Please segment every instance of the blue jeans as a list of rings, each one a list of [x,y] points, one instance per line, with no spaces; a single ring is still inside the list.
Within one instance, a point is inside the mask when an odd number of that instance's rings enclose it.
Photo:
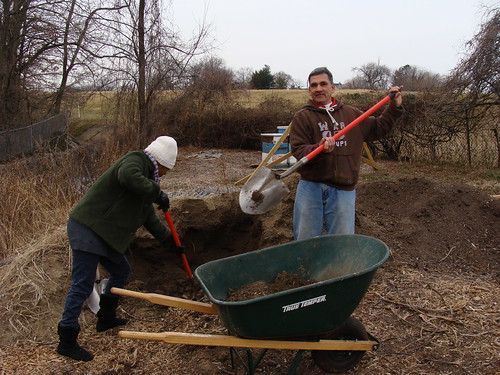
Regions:
[[[327,234],[354,234],[355,224],[355,208],[356,190],[349,191],[337,189],[329,186],[325,184],[303,180],[300,180],[297,188],[295,200],[293,221],[294,227],[294,236],[295,240],[305,239],[322,235],[325,228]]]
[[[115,263],[107,258],[100,255],[73,249],[72,252],[73,257],[72,274],[72,283],[65,302],[64,309],[60,325],[64,327],[80,329],[78,319],[82,309],[83,304],[93,291],[96,274],[96,270],[99,262],[104,267],[109,274],[109,280],[103,293],[111,296],[110,289],[114,287],[122,288],[126,283],[131,270],[130,264],[124,255],[120,263]]]

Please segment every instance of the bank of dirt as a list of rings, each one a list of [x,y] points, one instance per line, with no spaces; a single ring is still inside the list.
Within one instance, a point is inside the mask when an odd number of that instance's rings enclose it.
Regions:
[[[380,171],[364,165],[357,193],[356,233],[379,238],[392,250],[389,259],[378,271],[367,293],[353,315],[382,343],[379,351],[367,353],[353,374],[497,374],[499,369],[498,353],[500,349],[499,332],[499,234],[500,201],[492,197],[499,192],[498,181],[435,167],[422,167],[390,162],[379,162]],[[136,341],[117,338],[118,329],[103,333],[95,333],[95,316],[87,309],[82,313],[80,343],[95,354],[93,362],[81,363],[59,356],[55,351],[57,342],[56,327],[70,280],[69,255],[62,228],[22,271],[33,279],[37,289],[27,283],[23,290],[3,292],[2,300],[7,301],[2,309],[0,359],[3,374],[172,374],[245,374],[243,366],[232,367],[229,349],[220,347],[174,345],[153,341]],[[242,213],[238,203],[238,187],[233,182],[253,171],[261,156],[258,152],[188,149],[181,149],[177,165],[163,180],[162,185],[172,198],[172,215],[193,269],[208,261],[292,241],[292,208],[297,176],[293,175],[285,180],[292,192],[276,208],[266,214],[253,216]],[[140,231],[133,245],[130,259],[133,269],[128,289],[209,302],[197,285],[188,279],[178,255],[164,252],[147,233]],[[143,300],[125,297],[118,313],[130,319],[127,330],[154,332],[172,331],[198,333],[228,334],[218,316],[155,305]],[[270,350],[255,372],[263,374],[286,374],[296,352]],[[325,374],[314,362],[310,354],[305,354],[297,370],[297,374]],[[36,293],[43,294],[36,306],[28,305]]]

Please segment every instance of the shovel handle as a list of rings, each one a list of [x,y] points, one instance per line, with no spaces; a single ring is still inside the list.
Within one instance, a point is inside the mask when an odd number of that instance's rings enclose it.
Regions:
[[[164,211],[165,218],[169,226],[172,236],[177,247],[182,247],[180,240],[173,222],[171,215],[169,211]],[[189,278],[192,279],[193,275],[190,267],[185,253],[182,253],[181,256],[184,267]]]
[[[367,118],[388,102],[396,96],[396,92],[391,92],[387,96],[354,120],[333,136],[336,141],[340,138],[353,128],[358,125]],[[311,160],[324,150],[324,143],[323,143],[308,154],[302,158],[293,166],[279,176],[280,179],[286,177],[298,169]]]

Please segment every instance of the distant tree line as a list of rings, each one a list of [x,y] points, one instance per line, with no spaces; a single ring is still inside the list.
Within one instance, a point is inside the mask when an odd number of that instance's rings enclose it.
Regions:
[[[190,70],[190,80],[188,83],[197,86],[201,85],[206,86],[213,85],[213,87],[218,87],[225,84],[227,89],[293,89],[300,88],[298,82],[290,75],[282,71],[273,74],[269,65],[265,65],[259,70],[253,71],[249,68],[243,68],[235,72],[231,69],[227,67],[222,59],[217,57],[212,56],[204,58],[199,62],[194,64]],[[201,81],[206,81],[202,84]]]
[[[273,73],[269,64],[258,70],[246,68],[235,71],[227,67],[222,59],[212,55],[210,28],[203,20],[198,29],[187,42],[182,39],[178,30],[164,15],[161,0],[58,0],[47,2],[40,0],[3,0],[0,7],[0,130],[24,126],[72,107],[72,100],[82,100],[82,95],[74,95],[74,91],[113,91],[117,93],[113,113],[117,123],[130,125],[140,146],[152,140],[157,124],[163,124],[165,116],[159,109],[166,102],[160,94],[165,90],[180,92],[184,100],[197,99],[201,110],[213,104],[216,108],[214,119],[221,114],[219,98],[227,104],[233,90],[262,89],[286,89],[299,88],[299,83],[283,71]],[[405,137],[414,137],[415,142],[446,142],[454,134],[463,134],[468,139],[467,152],[470,158],[472,151],[471,135],[477,126],[484,126],[485,119],[498,119],[500,68],[500,10],[494,7],[486,10],[480,31],[466,45],[466,55],[450,75],[443,77],[409,64],[403,66],[393,71],[386,66],[372,62],[353,68],[356,76],[342,84],[341,88],[362,88],[372,90],[385,90],[392,84],[404,85],[406,92],[419,93],[419,115],[407,120]],[[497,120],[487,122],[499,145],[499,125]],[[282,102],[275,101],[258,108],[264,115],[271,105],[281,106]],[[176,99],[167,105],[178,106],[183,104]],[[397,139],[392,150],[397,150]]]
[[[438,74],[407,64],[393,71],[387,66],[379,63],[371,62],[358,67],[353,68],[353,71],[357,73],[354,77],[342,84],[341,88],[350,89],[358,89],[381,90],[385,89],[390,86],[404,86],[405,91],[420,91],[431,90],[440,85],[443,81],[443,77]]]

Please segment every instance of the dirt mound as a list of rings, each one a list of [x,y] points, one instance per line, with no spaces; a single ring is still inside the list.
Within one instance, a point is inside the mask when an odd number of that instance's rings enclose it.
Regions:
[[[419,374],[494,374],[498,369],[498,307],[500,303],[498,283],[499,259],[498,255],[500,203],[489,195],[498,191],[498,182],[485,181],[487,189],[475,187],[461,175],[446,176],[440,171],[432,171],[385,162],[381,171],[364,168],[358,191],[356,232],[383,240],[391,250],[391,257],[378,272],[368,292],[354,314],[381,343],[379,352],[368,352],[357,369],[356,374],[392,373]],[[60,246],[45,251],[43,270],[52,289],[41,301],[33,313],[22,322],[29,330],[14,331],[15,321],[4,311],[0,330],[4,332],[0,353],[3,374],[174,374],[245,374],[243,366],[231,367],[231,353],[227,348],[189,345],[171,345],[160,342],[125,340],[116,337],[117,330],[96,334],[94,328],[96,317],[86,309],[82,315],[80,343],[96,355],[90,363],[78,363],[57,355],[55,327],[60,317],[65,293],[69,285],[68,250]],[[180,158],[178,171],[167,176],[166,191],[180,191],[174,187],[186,184],[188,195],[172,194],[172,215],[192,268],[211,260],[292,241],[292,208],[297,176],[290,176],[285,182],[293,192],[269,213],[254,216],[243,214],[238,206],[238,192],[232,192],[227,181],[234,181],[252,170],[249,165],[259,161],[260,155],[232,152],[200,161],[197,150]],[[162,294],[208,302],[200,288],[187,278],[178,256],[158,248],[156,241],[144,232],[139,232],[130,257],[133,270],[127,289]],[[218,316],[155,305],[143,300],[123,298],[119,313],[131,319],[126,330],[154,332],[170,331],[218,334],[228,334]],[[269,350],[257,369],[257,373],[274,375],[286,373],[294,358],[296,352]],[[310,354],[306,354],[297,369],[297,374],[312,375],[325,374],[315,364]]]
[[[357,233],[370,235],[385,241],[391,249],[395,260],[409,264],[418,269],[425,270],[429,268],[445,272],[451,269],[460,272],[472,272],[480,274],[491,274],[499,271],[498,245],[500,241],[498,227],[500,212],[500,201],[492,198],[486,193],[466,185],[432,180],[425,178],[400,178],[395,181],[381,181],[361,184],[358,190],[357,219]]]

